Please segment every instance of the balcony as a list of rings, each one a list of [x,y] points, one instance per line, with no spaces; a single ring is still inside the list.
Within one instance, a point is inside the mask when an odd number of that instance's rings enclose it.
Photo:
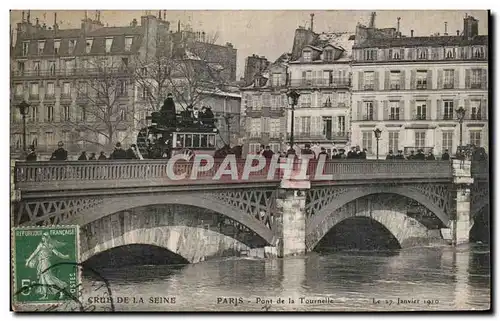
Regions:
[[[39,100],[39,94],[31,94],[30,93],[29,98],[30,101],[35,100]]]
[[[384,120],[388,120],[393,121],[399,121],[400,119],[401,121],[400,116],[399,114],[391,114],[389,115],[388,115],[387,119]]]
[[[427,120],[426,114],[417,114],[413,116],[412,119],[413,120]]]
[[[374,90],[374,84],[365,84],[363,87],[364,90],[370,91]]]
[[[322,78],[300,79],[293,79],[289,82],[291,87],[314,87],[337,88],[345,88],[350,86],[350,79],[347,77],[343,78],[334,78],[330,79]]]
[[[421,82],[423,83],[417,83],[416,88],[418,90],[423,90],[427,89],[427,83],[425,82]]]
[[[119,67],[111,67],[107,68],[84,68],[62,69],[56,69],[58,70],[51,69],[23,71],[11,71],[11,78],[26,78],[30,77],[34,78],[41,77],[57,77],[80,76],[95,76],[109,74],[131,74],[133,68]]]
[[[365,114],[358,120],[363,121],[373,121],[374,119],[373,114],[372,114],[369,115]]]
[[[46,93],[44,96],[44,100],[55,100],[55,94],[53,93]]]
[[[444,89],[452,89],[454,88],[454,84],[452,83],[444,83],[443,86]]]
[[[390,84],[390,90],[399,90],[401,89],[400,84]]]
[[[452,113],[445,113],[442,118],[442,120],[454,120],[453,115]]]
[[[473,113],[465,117],[466,120],[487,120],[485,116],[484,118],[480,113]]]
[[[470,86],[471,89],[479,89],[483,88],[482,83],[471,83]]]
[[[328,133],[322,132],[300,132],[298,133],[294,133],[294,139],[299,142],[301,141],[304,142],[325,141],[329,141],[344,142],[348,141],[349,136],[347,132],[332,132]],[[290,133],[287,134],[287,140],[291,139],[290,138]]]

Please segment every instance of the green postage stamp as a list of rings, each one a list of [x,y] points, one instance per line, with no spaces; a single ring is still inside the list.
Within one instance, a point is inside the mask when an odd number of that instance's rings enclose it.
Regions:
[[[13,295],[15,303],[55,303],[62,302],[76,298],[80,281],[78,262],[79,257],[78,234],[78,226],[40,226],[38,227],[19,227],[13,229],[13,260],[12,265],[14,276],[14,284]]]

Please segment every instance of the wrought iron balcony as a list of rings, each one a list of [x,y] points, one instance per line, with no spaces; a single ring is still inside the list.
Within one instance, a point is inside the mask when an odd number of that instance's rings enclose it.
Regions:
[[[293,79],[289,82],[291,87],[318,87],[341,88],[350,87],[350,81],[349,77],[343,77],[341,78],[335,78],[329,79],[323,78],[297,79]]]

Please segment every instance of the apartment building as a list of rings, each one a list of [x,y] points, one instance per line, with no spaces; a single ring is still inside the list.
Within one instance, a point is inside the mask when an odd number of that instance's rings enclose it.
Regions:
[[[286,125],[285,110],[288,106],[287,98],[286,94],[287,90],[287,74],[289,54],[283,54],[273,63],[264,63],[268,66],[264,71],[256,74],[251,84],[248,86],[240,88],[242,97],[242,107],[241,111],[242,119],[241,127],[242,131],[241,135],[244,154],[250,153],[253,154],[257,152],[261,144],[269,145],[274,152],[285,151]]]
[[[446,149],[454,154],[460,143],[460,128],[456,110],[460,107],[465,108],[462,139],[464,144],[473,144],[488,149],[488,35],[478,35],[478,20],[471,16],[465,16],[464,21],[464,29],[450,36],[445,29],[444,35],[423,36],[414,36],[413,29],[410,36],[403,36],[399,31],[399,20],[397,28],[376,29],[373,25],[366,27],[358,24],[353,52],[352,69],[353,77],[352,100],[352,144],[367,148],[369,157],[375,157],[376,141],[374,130],[378,127],[382,132],[379,142],[379,153],[384,156],[390,151],[404,150],[406,155],[412,150],[423,149],[427,152],[431,150],[438,156]]]
[[[297,52],[297,57],[289,63],[289,88],[297,90],[300,94],[299,101],[294,113],[294,140],[299,147],[303,148],[306,143],[316,143],[330,151],[334,148],[345,148],[349,140],[350,114],[350,96],[351,74],[350,70],[351,50],[353,43],[353,34],[347,33],[323,33],[318,35],[314,34],[313,40],[303,46],[301,50]],[[288,137],[291,130],[291,112],[289,109],[287,117]],[[299,34],[303,32],[299,29]]]

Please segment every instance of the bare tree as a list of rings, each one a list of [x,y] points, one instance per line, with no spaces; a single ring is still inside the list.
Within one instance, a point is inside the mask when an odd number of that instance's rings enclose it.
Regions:
[[[117,136],[118,132],[125,132],[130,128],[133,121],[133,112],[129,97],[130,75],[129,69],[121,61],[117,61],[115,57],[100,57],[87,61],[88,66],[83,69],[82,77],[78,82],[76,88],[79,113],[79,117],[75,120],[75,124],[80,131],[85,134],[78,139],[108,149],[113,145],[114,140],[120,140],[125,138]]]

